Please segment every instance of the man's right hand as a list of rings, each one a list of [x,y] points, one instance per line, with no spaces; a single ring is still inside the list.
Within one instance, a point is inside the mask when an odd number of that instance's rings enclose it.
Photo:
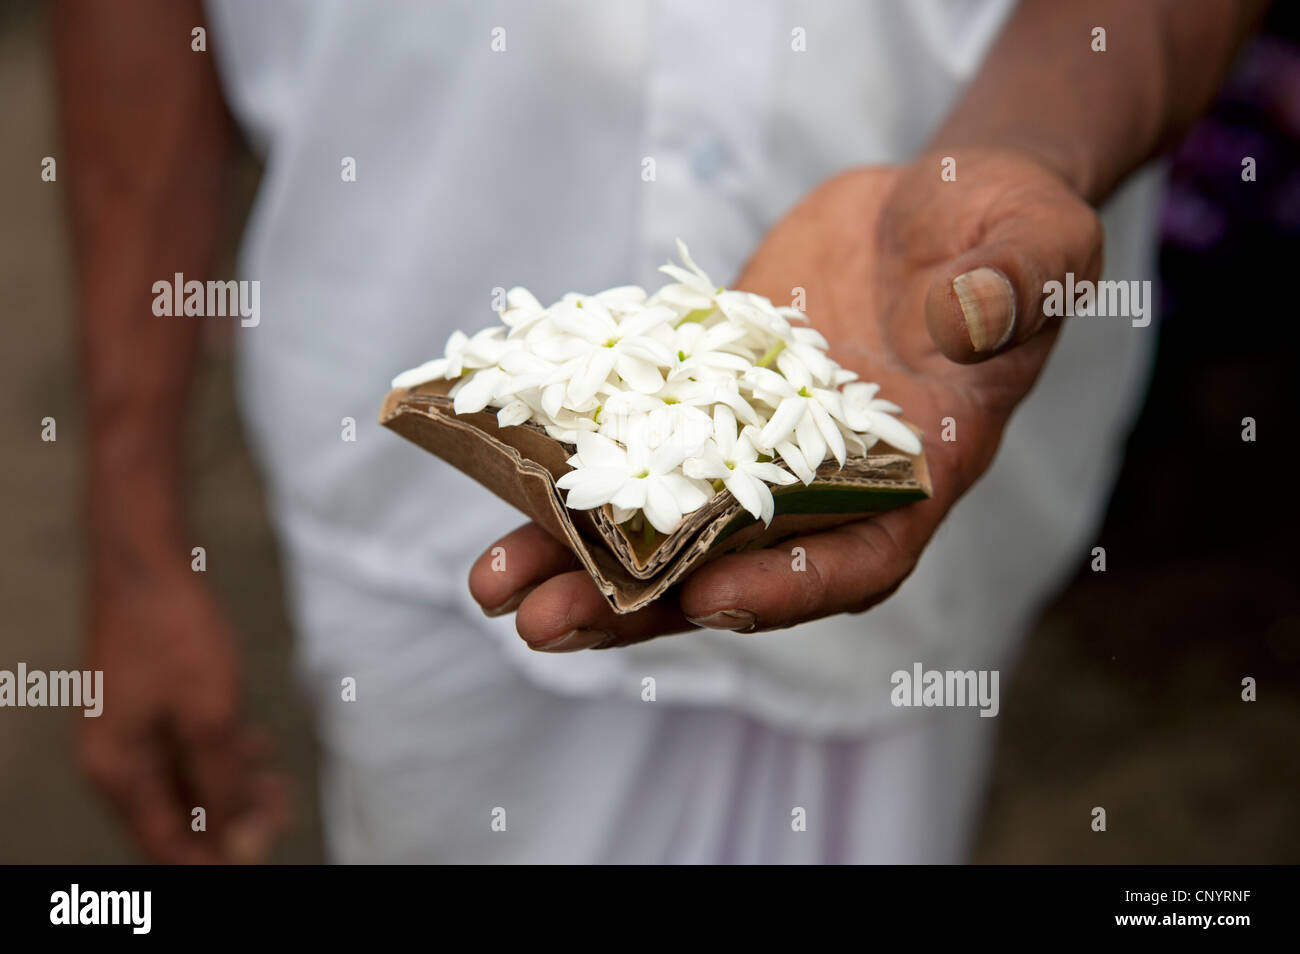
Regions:
[[[87,523],[91,568],[89,594],[89,665],[104,672],[102,715],[82,721],[81,758],[91,778],[114,802],[141,848],[154,860],[174,862],[255,861],[264,857],[286,814],[284,782],[265,767],[265,745],[240,719],[238,663],[233,634],[211,594],[188,566],[181,453],[188,394],[199,347],[201,318],[161,318],[152,314],[153,283],[176,273],[209,280],[226,212],[225,192],[232,139],[213,58],[191,50],[191,31],[204,22],[201,0],[146,0],[110,5],[88,0],[64,0],[51,9],[71,237],[75,248],[81,376],[86,404]]]
[[[90,595],[89,667],[104,672],[102,715],[84,720],[80,748],[82,765],[93,782],[113,803],[137,842],[154,861],[174,863],[255,863],[265,859],[273,838],[287,820],[286,781],[266,766],[267,740],[241,720],[239,668],[234,634],[208,589],[185,568],[157,573],[111,569],[95,572]],[[201,807],[206,830],[195,830]]]

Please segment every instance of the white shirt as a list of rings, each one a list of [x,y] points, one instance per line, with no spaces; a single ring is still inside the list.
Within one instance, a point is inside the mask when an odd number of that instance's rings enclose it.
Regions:
[[[439,354],[450,331],[492,324],[492,290],[522,283],[544,301],[630,282],[656,287],[676,235],[720,282],[734,276],[770,226],[816,184],[849,166],[904,161],[921,146],[972,74],[1012,8],[1010,0],[888,0],[827,3],[637,0],[615,3],[359,3],[324,0],[210,0],[214,50],[232,108],[267,163],[241,257],[242,277],[261,281],[261,323],[239,331],[241,400],[289,558],[328,566],[354,585],[430,603],[430,639],[444,626],[480,626],[531,679],[564,694],[639,694],[643,675],[656,677],[658,701],[728,706],[782,726],[818,733],[855,733],[890,719],[889,673],[921,661],[927,668],[997,668],[1052,589],[1084,564],[1138,403],[1156,330],[1113,319],[1070,319],[1041,381],[1013,418],[994,466],[944,523],[911,579],[891,600],[863,616],[840,616],[769,635],[694,632],[612,652],[548,656],[527,650],[508,619],[486,621],[466,592],[469,563],[521,517],[463,475],[374,423],[392,374]],[[1132,181],[1105,213],[1109,277],[1150,278],[1154,175]],[[341,439],[347,418],[356,421],[356,441]],[[341,176],[346,158],[355,160],[356,182]]]

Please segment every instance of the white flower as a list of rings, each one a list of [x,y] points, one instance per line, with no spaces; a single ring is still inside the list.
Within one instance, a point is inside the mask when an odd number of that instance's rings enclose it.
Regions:
[[[563,302],[551,313],[555,327],[586,347],[580,350],[583,360],[567,386],[568,405],[575,408],[593,397],[612,372],[616,371],[621,379],[632,389],[651,394],[663,387],[664,377],[661,369],[672,364],[672,355],[662,343],[648,336],[648,332],[673,319],[672,311],[665,308],[648,308],[616,321],[606,306],[594,298],[578,298],[568,302]]]
[[[500,327],[490,327],[475,334],[472,338],[457,329],[448,339],[443,356],[397,375],[392,382],[392,388],[411,388],[430,381],[459,378],[467,369],[481,369],[495,364],[506,348],[502,337],[504,329]]]
[[[567,444],[574,444],[579,434],[587,432],[594,432],[598,427],[590,416],[565,409],[545,424],[545,429],[550,436]]]
[[[752,516],[762,519],[765,525],[770,524],[774,514],[774,498],[767,484],[785,485],[795,482],[795,477],[775,464],[759,461],[748,432],[737,435],[737,421],[729,408],[720,405],[714,409],[715,434],[699,456],[688,458],[683,463],[683,472],[689,477],[722,481],[725,487]]]
[[[645,290],[638,286],[619,286],[599,293],[593,297],[613,313],[619,315],[631,314],[640,310],[645,303],[647,295]]]
[[[791,377],[793,365],[798,364],[803,370],[793,372],[796,376],[810,377],[817,386],[833,387],[836,370],[843,371],[825,353],[828,347],[826,340],[819,332],[812,328],[792,327],[787,338],[782,339],[780,349],[775,360],[778,368],[787,378]]]
[[[672,333],[671,349],[677,360],[667,376],[670,381],[718,372],[742,373],[752,365],[752,361],[736,353],[724,349],[745,336],[745,330],[727,321],[708,327],[696,321],[679,325]]]
[[[920,454],[922,447],[921,442],[907,426],[891,415],[901,413],[901,408],[892,402],[874,397],[880,388],[877,384],[861,382],[846,384],[841,392],[843,420],[853,431],[871,435],[880,439],[907,454]]]
[[[759,441],[764,448],[776,448],[793,436],[807,468],[814,472],[826,456],[828,449],[842,467],[846,458],[846,446],[836,421],[842,417],[838,393],[815,386],[800,363],[790,365],[788,377],[764,368],[755,368],[745,373],[744,380],[754,388],[756,394],[775,407],[775,411],[759,433]],[[799,462],[789,459],[783,451],[782,456],[793,468],[799,468]],[[805,483],[812,483],[804,473]]]
[[[717,295],[716,302],[718,308],[726,318],[744,328],[752,338],[756,347],[761,345],[764,350],[790,337],[793,329],[785,317],[781,315],[768,299],[751,293],[738,291],[726,291]]]
[[[521,287],[515,287],[506,292],[506,306],[500,313],[501,320],[510,330],[507,336],[512,337],[525,332],[546,314],[546,310],[530,291]]]
[[[534,405],[549,418],[557,418],[565,408],[565,400],[569,382],[582,365],[582,355],[560,362],[550,361],[528,350],[521,350],[504,354],[499,367],[509,376],[500,382],[495,392],[493,404],[518,397]],[[581,411],[592,411],[599,401],[593,396],[588,401],[568,410]],[[536,401],[529,400],[534,396],[532,392],[536,392]]]
[[[675,241],[679,257],[686,268],[679,267],[670,263],[660,267],[660,271],[676,279],[678,284],[666,286],[656,293],[655,301],[668,303],[681,309],[683,318],[693,312],[707,313],[714,309],[716,297],[723,292],[722,288],[716,287],[708,275],[691,259],[687,246],[680,238]]]
[[[654,451],[670,439],[678,443],[683,457],[692,455],[713,434],[713,425],[709,415],[694,404],[633,392],[623,392],[610,396],[601,407],[599,414],[599,433],[626,446],[642,444]]]
[[[580,466],[557,479],[557,487],[568,491],[565,504],[572,509],[585,510],[609,504],[622,511],[641,510],[652,526],[662,534],[672,533],[684,515],[701,507],[711,497],[708,485],[684,475],[679,469],[683,458],[669,443],[652,452],[643,446],[626,448],[598,434],[577,434],[577,456]]]
[[[801,480],[810,485],[829,452],[842,467],[849,455],[862,456],[880,440],[908,453],[919,453],[922,444],[895,415],[901,410],[829,357],[827,340],[813,328],[792,324],[806,319],[800,311],[752,293],[718,288],[678,241],[681,265],[662,268],[674,281],[649,296],[637,286],[621,286],[591,295],[569,293],[547,308],[523,287],[510,288],[499,314],[500,324],[470,336],[455,331],[440,357],[396,376],[392,387],[408,388],[439,378],[453,381],[448,393],[458,415],[493,409],[501,429],[532,423],[557,440],[578,447],[568,462],[573,469],[556,481],[573,510],[608,506],[616,522],[668,533],[723,488],[752,516],[770,523],[776,506],[771,488]],[[778,456],[793,474],[765,457]]]
[[[505,427],[521,425],[531,419],[535,412],[529,403],[521,399],[516,399],[500,409],[497,414],[498,427]]]
[[[757,425],[765,421],[740,393],[737,381],[733,376],[710,375],[701,379],[669,380],[656,395],[642,395],[635,398],[628,392],[612,397],[602,409],[601,417],[602,423],[608,418],[607,409],[610,413],[627,412],[648,413],[660,407],[680,405],[702,409],[707,412],[716,404],[726,405],[742,420],[749,424]],[[712,434],[712,423],[705,414],[705,419],[708,423],[708,434]]]
[[[430,381],[446,379],[447,358],[443,357],[430,360],[414,368],[401,372],[392,379],[391,388],[413,388]]]
[[[467,414],[482,411],[491,401],[501,386],[507,379],[507,375],[497,367],[479,369],[461,378],[450,390],[449,395],[454,398],[453,407],[457,414]]]

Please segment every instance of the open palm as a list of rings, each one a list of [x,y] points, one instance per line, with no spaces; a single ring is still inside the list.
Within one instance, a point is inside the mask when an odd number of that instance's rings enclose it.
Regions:
[[[941,178],[941,156],[925,157],[905,166],[872,167],[845,172],[813,191],[767,235],[734,285],[784,304],[802,293],[809,320],[830,341],[832,358],[881,386],[882,395],[903,406],[905,418],[922,429],[935,493],[932,499],[834,529],[789,540],[776,548],[725,555],[701,567],[676,590],[635,614],[616,615],[565,547],[532,523],[496,542],[511,554],[506,573],[491,570],[490,548],[470,571],[470,590],[488,613],[516,611],[519,633],[533,648],[556,652],[624,645],[701,626],[742,631],[780,628],[831,614],[863,611],[891,594],[908,576],[944,515],[990,464],[1010,414],[1029,391],[1049,354],[1058,324],[1042,318],[1043,283],[1071,271],[1079,278],[1095,278],[1100,269],[1102,237],[1096,214],[1052,174],[1017,154],[979,151],[960,155],[955,182]],[[794,571],[789,551],[799,545],[806,553],[806,569]]]

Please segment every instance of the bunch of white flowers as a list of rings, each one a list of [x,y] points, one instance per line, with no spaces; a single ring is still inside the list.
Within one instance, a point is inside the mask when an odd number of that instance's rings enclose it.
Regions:
[[[548,308],[522,287],[508,291],[501,324],[469,336],[457,331],[448,340],[444,356],[396,376],[393,388],[410,388],[432,380],[457,380],[449,392],[457,415],[495,408],[502,428],[532,421],[557,440],[577,446],[556,486],[567,491],[566,506],[581,511],[609,504],[616,522],[670,534],[685,516],[725,489],[752,515],[770,524],[775,510],[770,485],[809,484],[828,455],[843,466],[848,455],[863,455],[880,439],[907,453],[920,453],[920,441],[896,416],[900,407],[877,397],[878,385],[862,382],[827,356],[827,341],[815,329],[790,323],[805,320],[799,309],[775,306],[764,296],[716,287],[679,239],[676,246],[685,268],[669,264],[660,269],[675,280],[651,295],[637,286],[618,287],[594,295],[568,294]]]

